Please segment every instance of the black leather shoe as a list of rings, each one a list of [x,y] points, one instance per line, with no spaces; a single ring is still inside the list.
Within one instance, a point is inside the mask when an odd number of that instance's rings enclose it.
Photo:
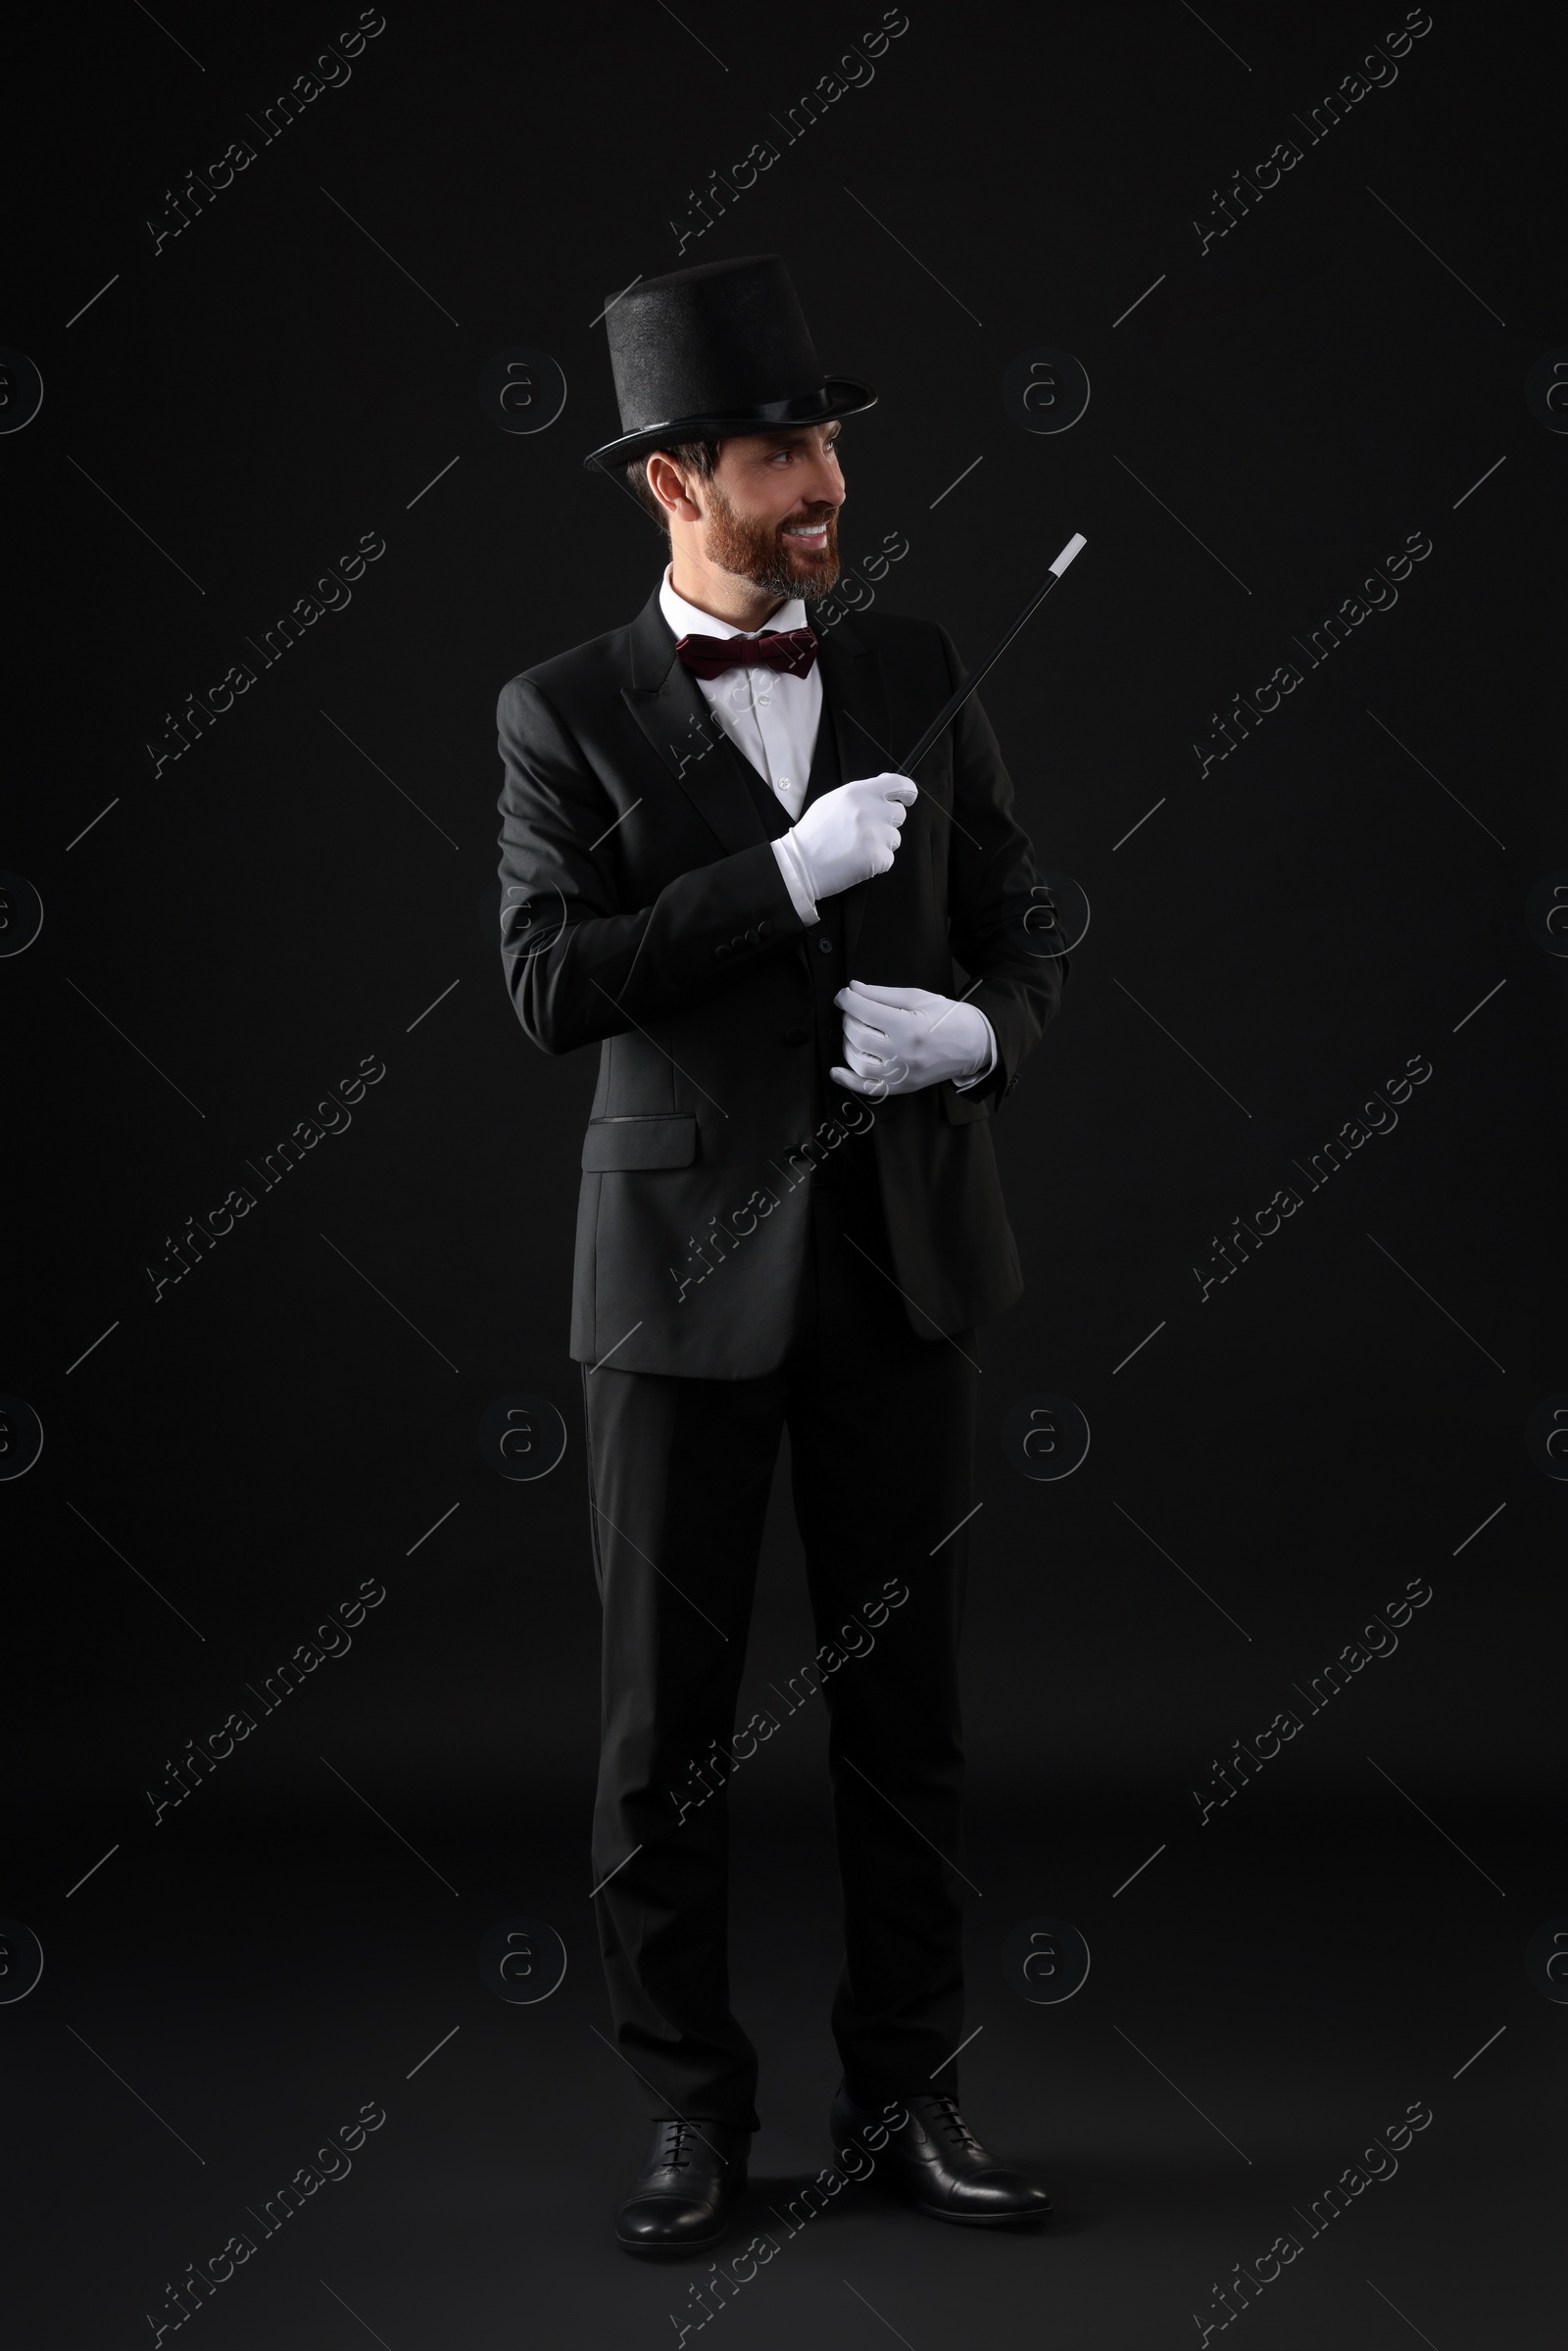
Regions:
[[[892,2181],[928,2217],[961,2225],[985,2227],[1024,2227],[1038,2222],[1052,2210],[1044,2185],[990,2154],[969,2130],[951,2095],[924,2093],[891,2101],[891,2111],[905,2110],[908,2121],[889,2135],[880,2151],[861,2134],[883,2119],[880,2110],[855,2106],[841,2084],[830,2115],[834,2151],[847,2151],[853,2141],[864,2145],[875,2161],[887,2164]]]
[[[721,2242],[729,2229],[732,2206],[746,2185],[750,2131],[709,2121],[667,2119],[656,2123],[652,2145],[616,2220],[616,2239],[627,2251],[658,2255],[706,2251]]]

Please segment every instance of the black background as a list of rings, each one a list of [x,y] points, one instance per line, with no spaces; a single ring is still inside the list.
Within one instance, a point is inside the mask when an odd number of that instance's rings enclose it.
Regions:
[[[1181,2338],[1221,2281],[1413,2098],[1438,2124],[1244,2322],[1257,2344],[1543,2343],[1561,2015],[1527,1983],[1525,1938],[1568,1905],[1561,1868],[1561,1493],[1526,1455],[1525,1419],[1568,1381],[1560,1347],[1563,965],[1525,927],[1531,887],[1567,861],[1549,697],[1560,655],[1561,442],[1526,407],[1525,373],[1565,328],[1545,18],[1441,6],[1397,73],[1315,145],[1297,122],[1403,11],[912,9],[874,72],[789,146],[772,123],[881,14],[822,7],[637,9],[392,8],[351,73],[268,145],[248,123],[357,13],[96,12],[36,32],[11,74],[7,342],[42,370],[42,412],[0,445],[13,582],[4,864],[42,893],[42,934],[5,968],[13,1239],[1,1384],[42,1417],[42,1458],[5,1490],[13,1665],[5,1762],[22,1816],[0,1907],[42,1938],[44,1981],[0,2019],[21,2070],[8,2208],[37,2211],[24,2341],[121,2341],[365,2097],[390,2114],[355,2174],[188,2322],[229,2345],[661,2340],[687,2285],[617,2257],[606,2229],[648,2101],[609,2049],[586,1893],[599,1679],[577,1369],[566,1360],[570,1240],[593,1056],[549,1062],[520,1036],[484,925],[496,865],[495,693],[514,671],[633,616],[662,560],[653,528],[581,456],[617,429],[599,312],[632,275],[754,250],[786,255],[827,366],[868,375],[881,400],[844,434],[846,561],[907,537],[879,600],[945,623],[976,661],[1077,529],[1088,547],[984,690],[1041,863],[1079,882],[1094,908],[1062,1010],[995,1131],[1028,1295],[988,1332],[966,1664],[973,1998],[965,2110],[1051,2172],[1060,2223],[1020,2251],[883,2212],[824,2222],[712,2323],[733,2342],[1032,2341],[1048,2320],[1084,2347]],[[761,2166],[790,2180],[823,2161],[837,1926],[819,1724],[803,1720],[737,1783],[737,1994],[763,2053]],[[387,1592],[338,1657],[156,1827],[145,1791],[368,1577]],[[1414,1578],[1434,1593],[1399,1640],[1204,1826],[1191,1793]],[[147,1269],[367,1054],[386,1070],[333,1136],[156,1303]],[[812,1649],[784,1481],[775,1492],[744,1711]],[[1028,2007],[1000,1973],[1005,1934],[1038,1914],[1074,1919],[1096,1961],[1072,2006]],[[514,1914],[555,1926],[569,1973],[549,2004],[504,2007],[478,1982],[480,1936]],[[476,1448],[486,1405],[527,1390],[566,1416],[566,1457],[543,1482],[504,1484]],[[1088,1414],[1090,1455],[1064,1483],[1020,1478],[999,1442],[1009,1406],[1049,1390]],[[548,431],[506,435],[480,410],[479,370],[517,344],[553,354],[569,393]],[[1026,434],[1001,399],[1007,363],[1040,345],[1076,354],[1093,396],[1070,432]],[[1295,1170],[1415,1055],[1433,1075],[1320,1193]],[[387,551],[273,668],[254,639],[369,531]],[[1416,532],[1433,552],[1320,668],[1296,646]],[[1304,682],[1229,759],[1199,771],[1213,713],[1295,659]],[[156,256],[144,220],[241,135],[256,161]],[[251,691],[159,773],[144,746],[237,660],[260,671]],[[1200,1298],[1218,1236],[1291,1183],[1304,1205],[1232,1279]],[[1204,254],[1211,191],[1293,136],[1302,161]],[[780,160],[681,253],[691,191],[769,136]]]

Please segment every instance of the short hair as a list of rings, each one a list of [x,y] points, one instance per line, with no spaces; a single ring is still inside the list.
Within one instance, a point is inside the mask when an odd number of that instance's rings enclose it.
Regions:
[[[704,439],[670,445],[662,453],[705,482],[712,479],[721,447],[720,440]],[[647,459],[657,452],[649,451],[643,458],[627,463],[626,469],[628,484],[639,503],[659,527],[668,536],[668,516],[647,481]]]

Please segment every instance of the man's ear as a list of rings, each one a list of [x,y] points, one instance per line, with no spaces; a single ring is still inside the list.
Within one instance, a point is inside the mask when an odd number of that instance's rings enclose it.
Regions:
[[[673,461],[663,452],[652,452],[647,462],[647,477],[654,494],[668,512],[684,521],[695,521],[701,518],[701,511],[686,493],[684,476]]]

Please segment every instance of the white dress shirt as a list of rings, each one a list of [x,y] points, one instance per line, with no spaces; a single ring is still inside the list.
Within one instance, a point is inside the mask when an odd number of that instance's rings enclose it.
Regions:
[[[814,661],[805,678],[758,664],[741,665],[709,679],[692,673],[705,701],[730,741],[773,790],[793,825],[803,811],[823,706],[820,662]],[[675,637],[756,635],[762,631],[743,631],[688,603],[673,589],[667,564],[660,592],[661,611]],[[804,923],[821,920],[804,862],[789,833],[770,843],[791,902]],[[769,631],[785,632],[808,625],[803,599],[787,600],[764,625]],[[992,1046],[986,1066],[971,1079],[955,1081],[961,1091],[982,1081],[996,1066],[996,1036],[986,1020]]]
[[[815,661],[805,678],[759,665],[740,666],[711,678],[695,677],[700,691],[726,735],[774,791],[792,824],[800,817],[805,801],[823,704],[821,670]],[[687,603],[673,590],[667,566],[660,596],[662,612],[677,640],[686,635],[758,635],[761,631],[744,632]],[[792,903],[803,921],[813,923],[821,919],[802,861],[787,834],[771,844]],[[780,632],[807,626],[804,600],[788,600],[765,625]]]

